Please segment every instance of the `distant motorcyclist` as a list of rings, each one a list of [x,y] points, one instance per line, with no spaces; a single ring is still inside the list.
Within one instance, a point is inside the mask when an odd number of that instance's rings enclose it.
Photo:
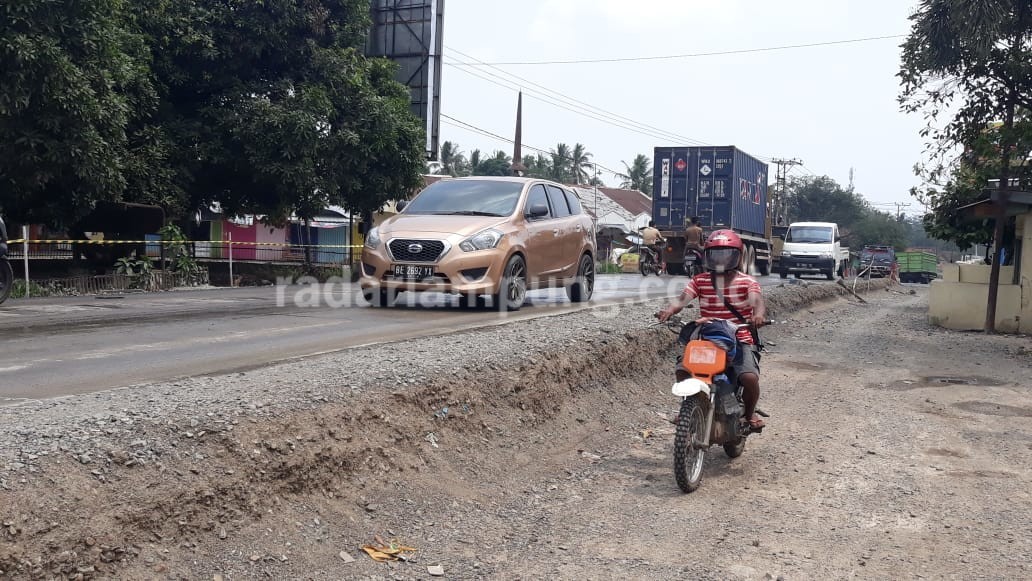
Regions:
[[[703,230],[699,224],[699,217],[692,217],[689,225],[685,231],[685,244],[686,250],[693,250],[701,255],[703,248],[704,233]]]
[[[721,319],[740,324],[749,322],[757,328],[766,323],[766,309],[760,285],[754,278],[738,270],[741,266],[744,248],[741,238],[732,230],[717,230],[710,235],[704,246],[703,254],[706,271],[690,279],[680,296],[656,315],[661,323],[683,310],[694,299],[699,298],[701,318],[695,322],[701,325],[713,319]],[[732,366],[735,376],[743,388],[744,419],[754,428],[761,428],[764,424],[759,415],[755,413],[760,394],[759,377],[759,346],[755,328],[742,328],[737,333],[738,347]],[[678,358],[677,380],[682,381],[690,376],[681,366],[681,354]]]
[[[663,246],[666,242],[659,230],[655,228],[655,221],[649,221],[648,226],[641,230],[643,245],[653,252],[657,263],[662,265]]]

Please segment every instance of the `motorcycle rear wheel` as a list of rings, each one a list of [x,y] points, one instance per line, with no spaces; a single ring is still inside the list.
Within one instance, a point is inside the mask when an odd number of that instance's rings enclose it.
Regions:
[[[684,493],[690,493],[697,489],[701,483],[705,450],[693,447],[693,441],[704,437],[701,433],[705,424],[705,415],[702,408],[697,400],[689,397],[682,402],[679,413],[674,444],[674,461],[675,477],[678,485]]]
[[[0,258],[0,303],[3,303],[10,295],[13,289],[14,277],[12,268],[9,262],[4,258]]]

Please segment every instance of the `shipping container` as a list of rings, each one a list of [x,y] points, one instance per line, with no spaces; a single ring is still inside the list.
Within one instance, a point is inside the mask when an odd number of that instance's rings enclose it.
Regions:
[[[732,229],[741,235],[746,246],[746,258],[749,270],[765,275],[770,271],[771,245],[768,231],[768,166],[756,158],[733,146],[707,146],[703,147],[656,147],[654,152],[653,219],[658,229],[671,241],[663,258],[675,273],[683,264],[684,242],[680,238],[692,217],[698,217],[705,233],[719,229]]]
[[[763,238],[766,231],[768,165],[733,146],[717,147],[656,147],[654,165],[653,219],[660,230],[683,230],[690,218],[697,215],[704,230],[730,228],[742,233]]]

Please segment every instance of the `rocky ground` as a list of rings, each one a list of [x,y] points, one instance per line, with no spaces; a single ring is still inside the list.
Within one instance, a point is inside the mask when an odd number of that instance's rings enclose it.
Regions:
[[[248,372],[0,408],[0,577],[207,579],[424,579],[440,565],[446,579],[558,579],[1027,578],[1032,576],[1030,465],[1032,458],[1032,343],[1028,338],[947,332],[926,325],[927,290],[871,291],[866,305],[840,297],[827,285],[790,287],[769,290],[780,323],[764,332],[772,346],[763,359],[763,401],[770,426],[733,462],[712,448],[700,490],[684,496],[674,483],[671,454],[673,427],[664,419],[678,404],[670,393],[673,333],[647,325],[658,305],[623,306],[342,353]],[[406,562],[376,563],[359,549],[377,536],[415,548]],[[814,299],[833,295],[833,299],[805,308]]]

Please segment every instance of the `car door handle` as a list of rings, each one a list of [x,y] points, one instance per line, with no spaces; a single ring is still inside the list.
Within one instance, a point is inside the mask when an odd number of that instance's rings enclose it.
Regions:
[[[559,236],[560,234],[560,229],[556,228],[552,230],[554,231],[553,232],[554,236]]]
[[[576,229],[577,232],[581,232],[582,230],[582,226],[578,224],[575,229]]]

